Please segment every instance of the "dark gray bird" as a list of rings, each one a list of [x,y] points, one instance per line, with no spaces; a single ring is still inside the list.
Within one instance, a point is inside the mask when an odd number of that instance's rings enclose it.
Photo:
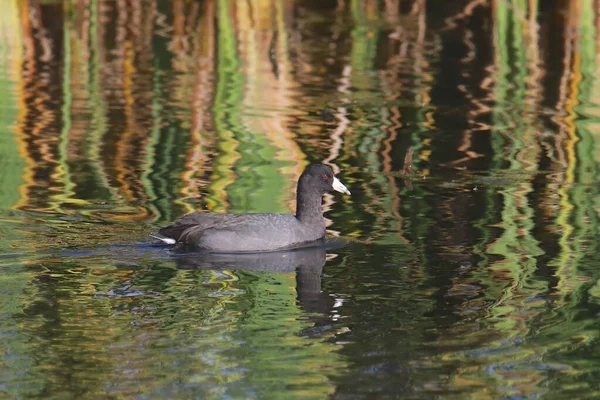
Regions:
[[[325,224],[322,212],[322,195],[332,190],[350,195],[350,191],[336,178],[330,167],[320,164],[315,164],[307,167],[299,178],[297,189],[297,215],[266,213],[242,214],[220,214],[200,212],[191,213],[177,220],[170,226],[160,229],[158,233],[150,235],[168,244],[181,243],[216,252],[251,252],[280,250],[294,247],[323,238],[325,233]]]

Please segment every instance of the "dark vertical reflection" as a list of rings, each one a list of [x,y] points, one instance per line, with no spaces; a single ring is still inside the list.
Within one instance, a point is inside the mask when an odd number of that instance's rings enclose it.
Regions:
[[[24,108],[22,122],[18,129],[24,140],[29,158],[35,161],[35,165],[31,170],[30,181],[26,190],[29,201],[27,207],[33,209],[49,209],[46,201],[62,189],[64,182],[57,182],[52,178],[57,174],[58,162],[58,137],[63,122],[60,110],[63,100],[61,88],[62,77],[63,33],[63,9],[59,5],[33,3],[27,15],[25,38],[25,55],[23,61]]]

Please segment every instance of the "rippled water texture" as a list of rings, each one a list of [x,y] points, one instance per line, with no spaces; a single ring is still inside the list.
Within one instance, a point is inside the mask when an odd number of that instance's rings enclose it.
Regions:
[[[512,399],[600,398],[600,175],[600,9],[594,0],[534,1],[311,0],[211,0],[5,1],[0,18],[0,398],[31,399],[186,399],[373,399],[377,398]],[[194,209],[218,212],[295,212],[295,179],[310,162],[328,162],[351,191],[353,196],[327,195],[324,203],[330,238],[323,247],[280,253],[242,256],[175,254],[146,235]],[[403,174],[404,157],[413,148],[413,173]]]

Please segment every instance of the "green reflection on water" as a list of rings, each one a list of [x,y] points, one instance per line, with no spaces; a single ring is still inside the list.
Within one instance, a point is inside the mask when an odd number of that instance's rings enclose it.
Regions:
[[[4,54],[0,67],[0,85],[3,94],[0,101],[0,210],[4,211],[12,208],[18,201],[22,194],[19,189],[23,184],[23,176],[26,165],[20,152],[19,145],[14,130],[15,121],[19,115],[20,105],[18,99],[18,82],[15,82],[18,62],[21,56],[21,48],[22,44],[21,37],[12,37],[6,33],[18,24],[18,9],[14,4],[6,9],[6,15],[2,20],[1,26],[3,33],[0,37],[0,48]]]

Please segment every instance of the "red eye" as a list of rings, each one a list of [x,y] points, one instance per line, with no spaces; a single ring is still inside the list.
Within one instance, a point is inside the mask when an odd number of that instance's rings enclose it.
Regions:
[[[328,176],[327,175],[323,175],[322,178],[324,180],[328,180]]]

